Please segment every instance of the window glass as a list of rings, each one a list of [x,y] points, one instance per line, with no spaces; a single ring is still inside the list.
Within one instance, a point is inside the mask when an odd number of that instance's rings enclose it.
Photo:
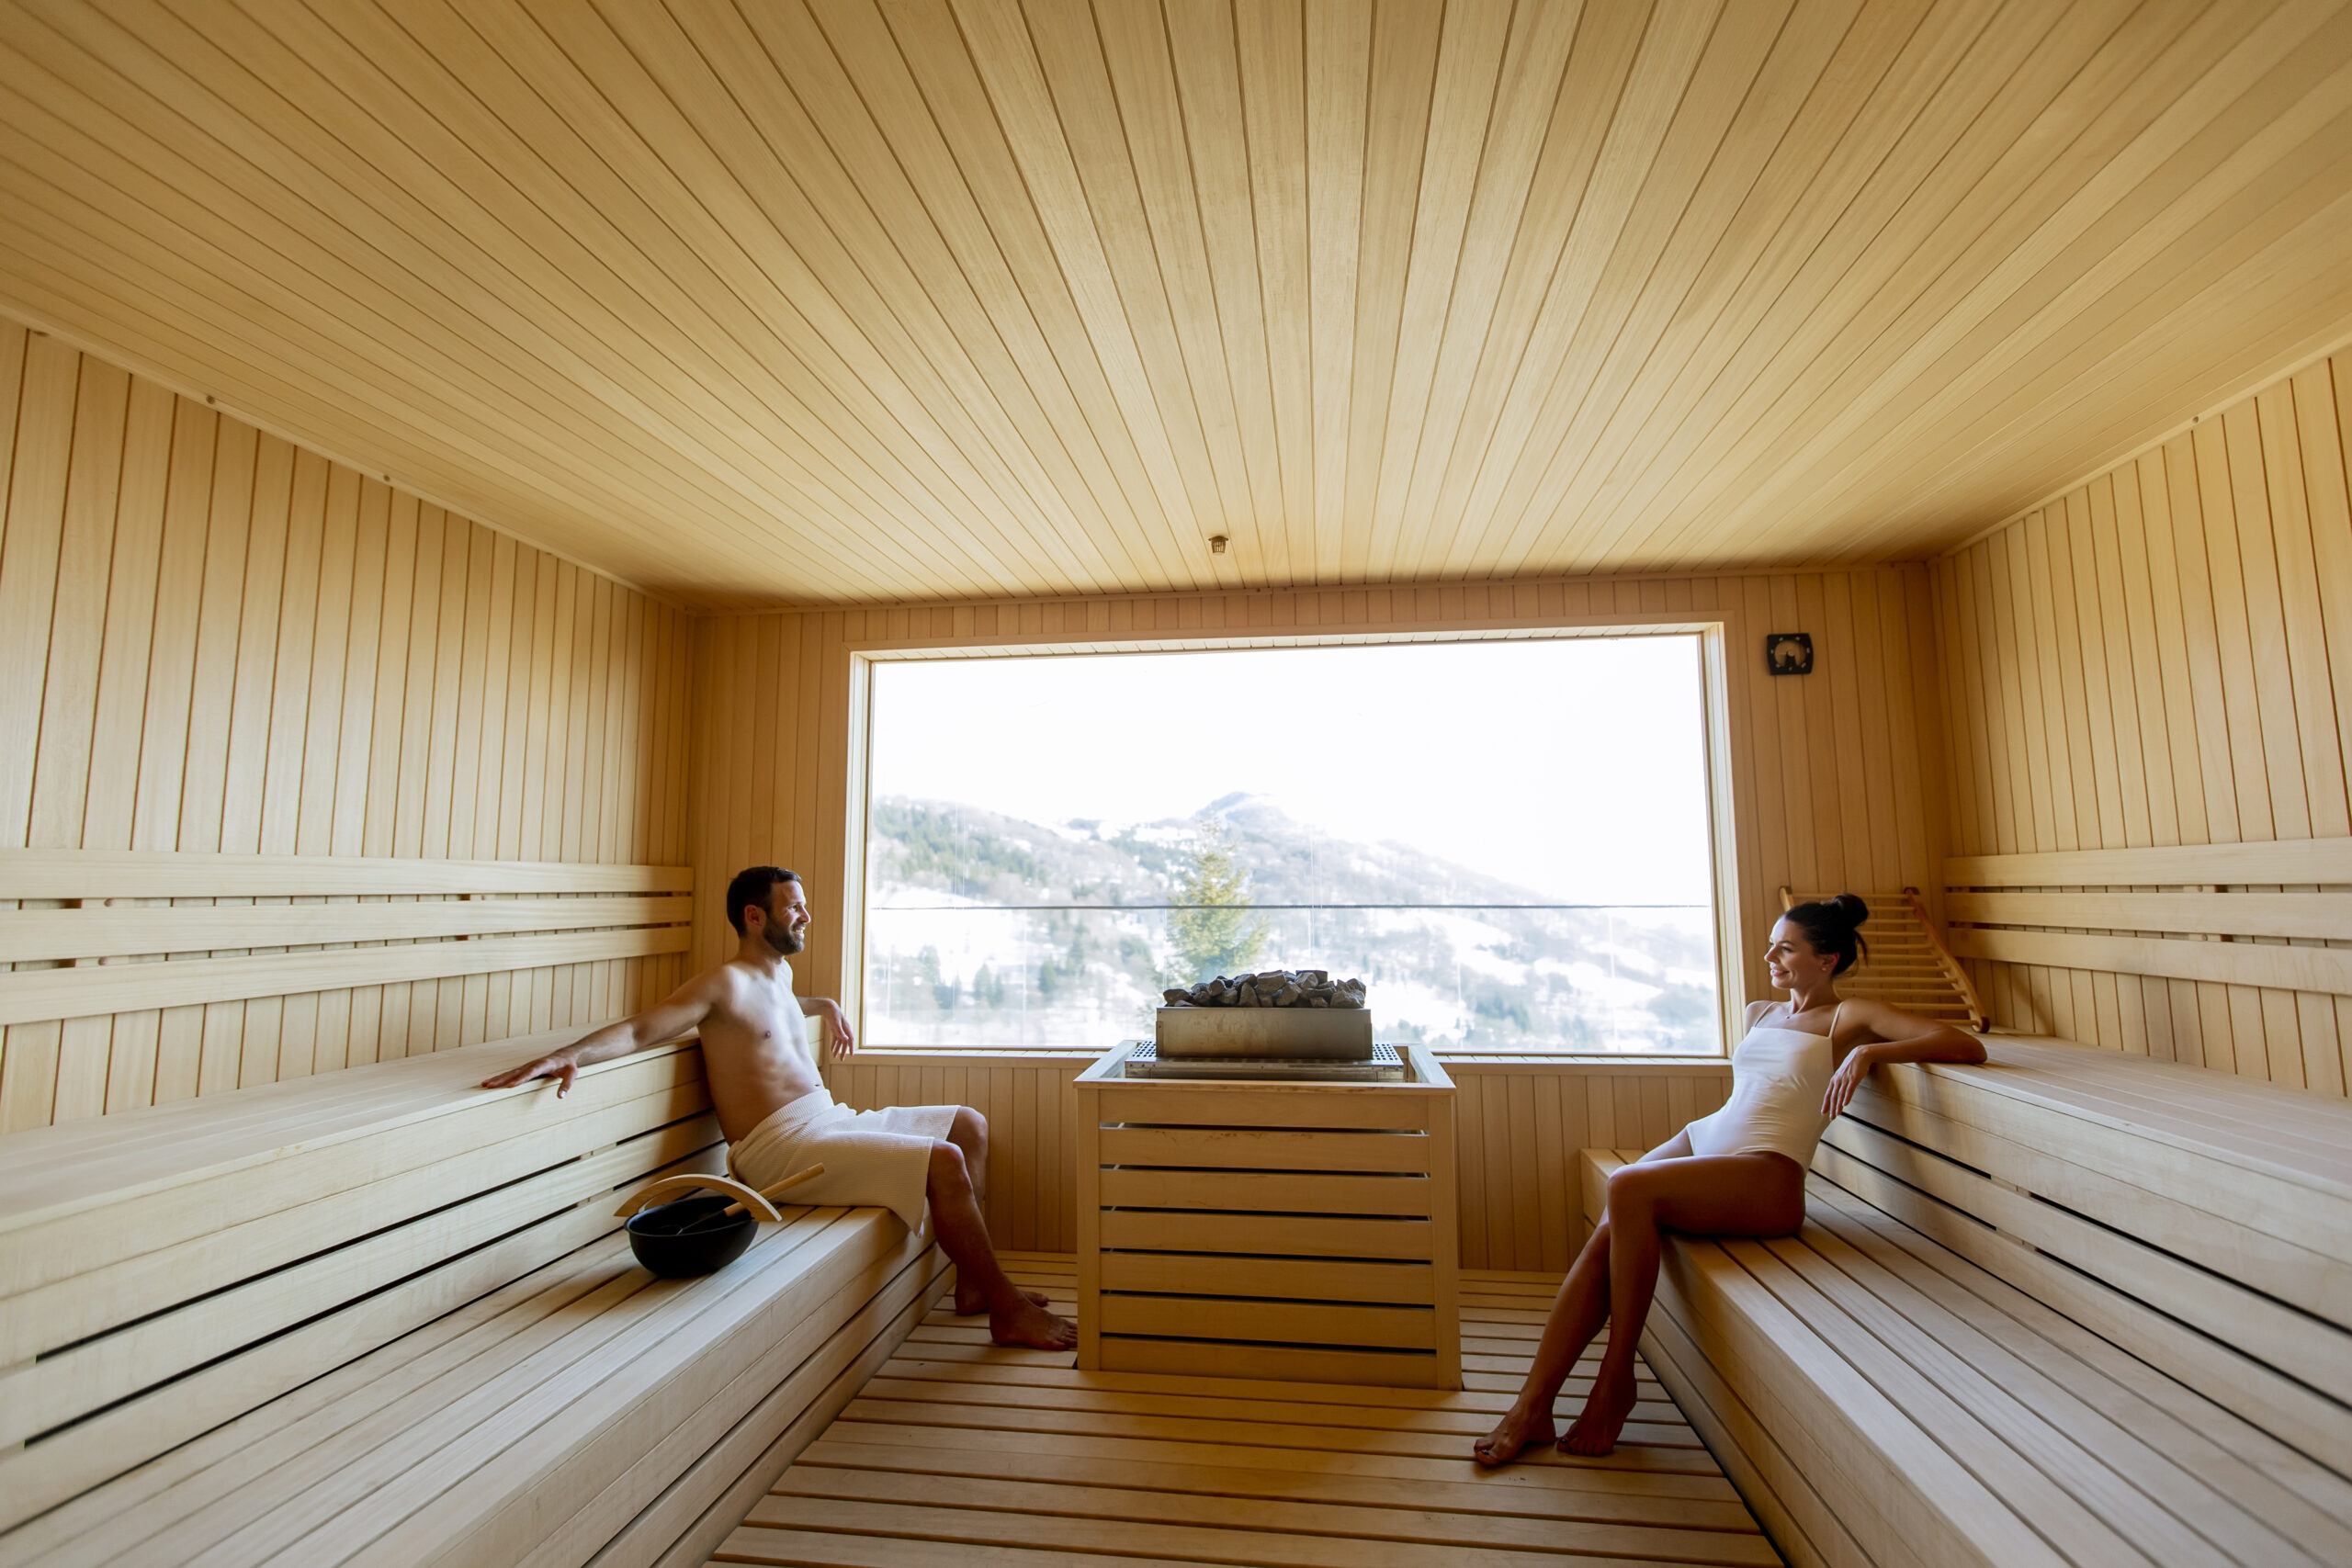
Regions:
[[[864,1039],[883,1045],[1102,1048],[1148,1031],[1162,988],[1256,969],[1315,967],[1364,979],[1379,1037],[1464,1051],[1720,1052],[1699,638],[1679,635],[1124,655],[876,661],[872,672]]]

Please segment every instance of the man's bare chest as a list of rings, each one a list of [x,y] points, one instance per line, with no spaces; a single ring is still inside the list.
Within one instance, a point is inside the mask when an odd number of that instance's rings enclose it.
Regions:
[[[704,1033],[743,1060],[746,1066],[777,1068],[795,1066],[814,1070],[806,1021],[789,992],[779,997],[753,992],[716,1008],[705,1025]]]

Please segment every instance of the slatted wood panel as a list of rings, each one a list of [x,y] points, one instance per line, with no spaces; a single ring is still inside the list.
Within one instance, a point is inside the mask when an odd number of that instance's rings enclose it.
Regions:
[[[893,1104],[962,1104],[977,1110],[989,1122],[990,1144],[985,1216],[997,1246],[1022,1251],[1070,1251],[1075,1246],[1074,1154],[1071,1140],[1076,1116],[1075,1078],[1092,1060],[1085,1055],[973,1057],[937,1054],[866,1054],[824,1068],[828,1086],[840,1101],[861,1110]]]
[[[1792,1561],[1977,1562],[2336,1563],[2352,1551],[2352,1105],[2075,1043],[1996,1036],[1987,1067],[1899,1066],[1874,1073],[1816,1152],[1803,1234],[1758,1242],[1673,1238],[1644,1348]],[[1587,1152],[1586,1212],[1600,1213],[1613,1156]]]
[[[715,1167],[718,1138],[695,1051],[674,1047],[598,1066],[560,1111],[527,1093],[485,1094],[474,1083],[552,1044],[542,1036],[433,1061],[406,1061],[250,1090],[229,1109],[187,1102],[29,1131],[6,1142],[1,1165],[0,1375],[0,1528],[10,1527],[433,1320],[616,1228],[614,1194],[659,1171]]]
[[[1408,1081],[1390,1084],[1257,1084],[1128,1079],[1123,1066],[1136,1043],[1128,1041],[1091,1066],[1076,1083],[1080,1369],[1448,1389],[1461,1387],[1454,1086],[1425,1048],[1407,1046]]]
[[[173,1451],[160,1461],[0,1536],[0,1561],[17,1568],[178,1568],[198,1562],[309,1568],[322,1562],[479,1563],[533,1568],[703,1560],[806,1441],[831,1419],[947,1282],[944,1261],[879,1211],[791,1210],[724,1273],[695,1282],[660,1282],[637,1268],[622,1237],[596,1239]]]
[[[1924,897],[1910,889],[1846,890],[1865,897],[1870,913],[1862,930],[1865,950],[1856,964],[1838,978],[1839,995],[1878,999],[1917,1015],[1959,1026],[1983,1029],[1987,1023],[1972,980],[1926,913]],[[1836,891],[1806,892],[1782,889],[1784,907],[1832,898]]]
[[[407,864],[424,898],[361,904],[343,892],[346,877],[364,881],[377,863],[358,857],[254,857],[240,867],[239,884],[278,900],[270,906],[182,897],[172,908],[126,907],[131,900],[72,899],[67,908],[21,907],[0,913],[0,953],[12,966],[0,976],[0,1025],[60,1021],[69,1026],[123,1013],[168,1010],[269,998],[307,998],[366,987],[450,979],[604,961],[655,958],[682,952],[690,941],[691,897],[473,897],[462,890],[512,866],[536,880],[567,874],[583,894],[657,880],[683,888],[692,880],[684,868],[524,863],[413,861]],[[171,852],[130,852],[95,869],[100,875],[131,870],[124,862],[144,861],[158,882],[203,888]],[[26,855],[40,865],[36,886],[73,875],[59,852],[0,852],[0,897],[12,892],[12,860]],[[202,854],[192,858],[200,872],[235,860]],[[278,874],[274,882],[254,875],[266,859]],[[417,873],[438,868],[449,874],[440,885]]]
[[[1273,1568],[1442,1568],[1462,1562],[1775,1564],[1781,1561],[1673,1404],[1642,1367],[1642,1396],[1618,1452],[1604,1461],[1575,1461],[1548,1449],[1498,1474],[1479,1473],[1467,1450],[1507,1406],[1523,1374],[1556,1280],[1536,1275],[1488,1275],[1464,1280],[1465,1389],[1444,1393],[1309,1383],[1077,1371],[1062,1355],[992,1348],[974,1323],[936,1310],[728,1538],[715,1562],[861,1565],[996,1563],[1020,1568],[1138,1559],[1266,1564]],[[1014,1277],[1071,1311],[1074,1272],[1069,1257],[1009,1258]],[[1587,1392],[1599,1346],[1563,1389],[1567,1409]]]
[[[2352,1487],[2300,1450],[2306,1433],[2268,1431],[2165,1375],[2178,1367],[2128,1321],[2138,1306],[1948,1205],[1824,1147],[1801,1235],[1757,1241],[1671,1237],[1643,1347],[1651,1365],[1719,1457],[1791,1563],[1850,1568],[1891,1561],[1996,1568],[2069,1563],[2290,1564],[2310,1568],[2341,1560],[2352,1540]],[[1589,1155],[1587,1193],[1597,1201],[1616,1158]],[[1949,1171],[1990,1193],[2001,1189],[1976,1172]]]
[[[1945,655],[1952,852],[2039,870],[2024,882],[2004,872],[1989,886],[2140,896],[2214,889],[2312,897],[2348,881],[2324,852],[2352,833],[2346,748],[2352,739],[2352,503],[2347,503],[2347,432],[2352,432],[2352,356],[2340,354],[2290,375],[1937,564],[1935,598]],[[2021,934],[1972,961],[1986,1000],[2000,1023],[2343,1096],[2352,999],[2338,956],[2261,959],[2224,952],[2194,976],[2131,939],[2174,917],[2067,909],[2068,918],[2028,921],[2009,904],[2003,922],[2073,931],[2043,944]],[[2341,936],[2241,928],[2226,921],[2193,928],[2261,947],[2342,948]],[[2214,858],[2194,868],[2065,857],[2213,845]]]
[[[0,320],[0,849],[204,854],[679,863],[686,809],[688,623],[679,612],[46,338]],[[0,1131],[616,1015],[676,979],[679,957],[616,958],[8,1026],[0,1043]],[[149,900],[118,875],[103,887],[54,886],[37,901],[107,897],[124,920]],[[230,897],[253,919],[288,897]]]
[[[594,7],[503,0],[444,7],[111,0],[0,18],[1,294],[51,323],[470,513],[707,604],[1329,582],[1900,557],[2026,503],[2340,324],[2352,303],[2352,168],[2343,158],[2352,23],[2328,5],[1690,0],[1521,6],[1273,0],[1237,7],[995,0]]]
[[[2002,1073],[1885,1073],[1827,1133],[1815,1169],[1954,1247],[2338,1472],[2336,1514],[2352,1530],[2352,1109],[2334,1100],[2303,1105],[2272,1086],[2240,1085],[2219,1096],[2177,1065],[2120,1059],[2065,1042],[1995,1040],[1991,1058]]]
[[[1575,1173],[1580,1150],[1628,1145],[1654,1148],[1697,1117],[1713,1112],[1729,1097],[1730,1073],[1727,1062],[1562,1065],[1516,1064],[1492,1059],[1448,1058],[1444,1066],[1456,1085],[1460,1222],[1463,1268],[1565,1273],[1582,1240]]]
[[[693,856],[698,886],[716,890],[746,863],[783,863],[802,873],[817,916],[799,977],[803,991],[848,997],[855,987],[841,922],[857,865],[844,830],[865,764],[852,749],[865,700],[852,650],[954,655],[1014,649],[1116,648],[1391,636],[1487,636],[1691,618],[1724,626],[1730,763],[1717,797],[1728,796],[1739,898],[1732,941],[1743,956],[1747,998],[1768,994],[1761,955],[1783,886],[1933,887],[1944,818],[1933,622],[1924,568],[1843,572],[1011,602],[711,618],[696,626],[695,766],[705,785]],[[1766,631],[1810,631],[1818,653],[1815,675],[1769,678],[1761,658]],[[734,941],[722,915],[707,903],[696,931],[698,958],[716,963]]]
[[[786,1209],[733,1264],[705,1280],[657,1280],[637,1266],[615,1208],[650,1177],[719,1168],[724,1150],[694,1046],[663,1047],[589,1066],[566,1100],[538,1086],[489,1094],[477,1082],[555,1043],[541,1035],[24,1132],[0,1146],[0,1564],[60,1568],[194,1563],[489,1562],[541,1568],[701,1558],[922,1316],[948,1267],[933,1247],[881,1210]]]
[[[1452,1056],[1443,1063],[1456,1088],[1457,1238],[1462,1268],[1564,1272],[1580,1241],[1574,1173],[1581,1148],[1656,1147],[1690,1121],[1718,1107],[1728,1095],[1729,1068],[1724,1062],[1550,1062]],[[992,1236],[1002,1246],[1030,1252],[1075,1248],[1075,1078],[1093,1059],[1082,1054],[1013,1056],[892,1052],[866,1054],[826,1070],[830,1088],[844,1102],[865,1110],[890,1103],[964,1103],[989,1118],[992,1137],[987,1216]]]

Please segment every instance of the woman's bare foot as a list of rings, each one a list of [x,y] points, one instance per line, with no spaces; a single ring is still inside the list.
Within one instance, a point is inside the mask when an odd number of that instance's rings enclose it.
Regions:
[[[992,1339],[998,1344],[1026,1347],[1046,1350],[1063,1350],[1074,1348],[1079,1335],[1075,1324],[1047,1311],[1025,1293],[1012,1310],[991,1310],[989,1324]]]
[[[986,1295],[977,1289],[959,1286],[956,1292],[954,1311],[956,1315],[974,1315],[989,1309]],[[1021,1294],[1039,1308],[1049,1305],[1049,1297],[1042,1292],[1023,1290]]]
[[[1576,1422],[1566,1436],[1557,1440],[1562,1451],[1596,1458],[1611,1452],[1637,1398],[1637,1382],[1630,1367],[1620,1375],[1604,1368]]]
[[[1489,1434],[1474,1443],[1474,1458],[1482,1467],[1493,1468],[1512,1461],[1527,1446],[1554,1442],[1556,1428],[1547,1403],[1545,1409],[1529,1412],[1515,1404]]]

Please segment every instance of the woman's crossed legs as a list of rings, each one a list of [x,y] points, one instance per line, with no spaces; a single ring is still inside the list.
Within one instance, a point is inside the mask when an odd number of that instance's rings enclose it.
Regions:
[[[1609,1453],[1635,1402],[1634,1355],[1655,1290],[1663,1229],[1705,1235],[1768,1236],[1792,1234],[1804,1215],[1804,1171],[1784,1155],[1757,1153],[1712,1157],[1693,1156],[1686,1134],[1679,1134],[1611,1177],[1605,1214],[1572,1267],[1555,1302],[1528,1377],[1513,1406],[1473,1450],[1478,1462],[1490,1466],[1509,1462],[1527,1445],[1555,1440],[1552,1404],[1570,1371],[1605,1322],[1615,1325],[1581,1415],[1559,1446],[1572,1453],[1596,1455]]]

